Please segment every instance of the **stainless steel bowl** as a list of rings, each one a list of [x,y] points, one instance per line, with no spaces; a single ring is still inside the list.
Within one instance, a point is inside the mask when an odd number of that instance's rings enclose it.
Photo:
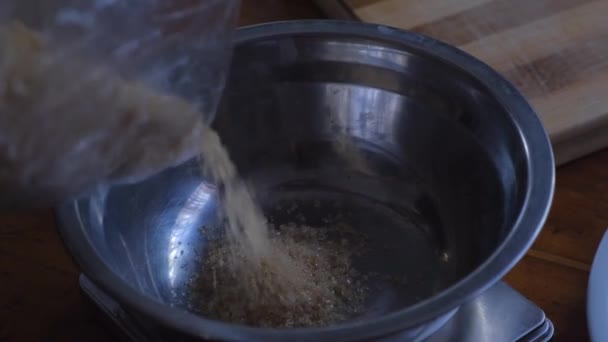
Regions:
[[[210,320],[189,310],[187,280],[200,269],[200,252],[209,237],[199,232],[199,227],[217,222],[215,185],[201,177],[195,160],[164,172],[144,182],[120,187],[63,206],[59,211],[63,238],[85,273],[132,312],[187,336],[236,340],[348,340],[392,338],[420,340],[442,325],[458,307],[495,283],[521,258],[538,234],[547,215],[553,191],[554,165],[549,140],[535,112],[513,86],[483,63],[457,49],[427,37],[382,26],[350,22],[306,21],[267,24],[239,30],[230,78],[214,124],[242,174],[256,190],[264,209],[280,222],[293,219],[275,208],[296,202],[309,224],[320,225],[322,217],[337,214],[370,237],[370,253],[354,263],[360,268],[409,278],[401,288],[377,282],[367,302],[368,312],[362,317],[330,327],[282,330],[254,328]],[[340,134],[351,137],[366,164],[363,170],[332,144]]]

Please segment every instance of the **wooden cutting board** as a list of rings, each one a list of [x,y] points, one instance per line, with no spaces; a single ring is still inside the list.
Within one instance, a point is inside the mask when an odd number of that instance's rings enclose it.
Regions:
[[[355,19],[397,27],[425,34],[459,47],[489,64],[513,82],[527,97],[539,113],[552,141],[557,163],[561,164],[608,146],[608,19],[608,0],[375,0],[317,0],[317,4],[331,16],[345,19]]]

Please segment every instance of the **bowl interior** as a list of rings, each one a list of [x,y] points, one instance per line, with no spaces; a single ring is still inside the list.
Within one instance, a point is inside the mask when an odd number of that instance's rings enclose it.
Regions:
[[[526,183],[526,153],[518,131],[506,110],[482,84],[451,63],[402,46],[350,36],[290,35],[246,42],[237,46],[225,94],[214,123],[240,172],[254,190],[268,217],[275,223],[301,222],[322,229],[332,222],[344,222],[365,235],[367,252],[355,257],[354,264],[360,270],[377,272],[379,276],[370,278],[366,317],[383,315],[431,297],[469,274],[493,253],[513,227],[522,206]],[[113,188],[106,193],[93,197],[82,216],[89,222],[87,235],[107,265],[138,291],[157,300],[197,311],[191,300],[189,282],[202,268],[201,259],[209,239],[216,236],[199,228],[218,225],[216,186],[201,175],[196,160],[169,170],[141,183]],[[387,281],[387,276],[401,281]]]

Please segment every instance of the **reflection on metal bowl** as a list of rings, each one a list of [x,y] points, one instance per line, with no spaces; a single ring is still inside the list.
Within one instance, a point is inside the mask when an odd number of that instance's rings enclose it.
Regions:
[[[322,226],[324,218],[337,216],[369,237],[369,253],[353,262],[357,268],[408,279],[399,287],[379,282],[373,285],[363,317],[328,327],[280,330],[249,327],[210,320],[188,310],[188,281],[200,268],[200,254],[212,234],[201,234],[199,227],[217,224],[217,198],[214,184],[201,176],[195,160],[137,184],[113,188],[104,193],[76,201],[59,209],[61,228],[66,243],[89,277],[133,312],[187,336],[217,339],[268,340],[348,340],[394,338],[419,341],[440,327],[460,305],[494,284],[521,258],[536,237],[546,217],[553,193],[554,165],[549,141],[537,116],[519,92],[487,66],[456,49],[424,36],[381,26],[351,22],[305,21],[268,24],[239,30],[230,78],[214,124],[244,178],[253,186],[264,209],[280,224],[294,217],[276,209],[295,203],[308,225]],[[361,158],[350,158],[334,145],[337,136],[349,136]]]

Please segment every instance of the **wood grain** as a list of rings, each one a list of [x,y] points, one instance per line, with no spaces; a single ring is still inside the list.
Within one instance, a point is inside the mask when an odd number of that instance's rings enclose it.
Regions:
[[[56,231],[52,210],[44,210],[0,216],[0,341],[108,341],[112,336],[107,333],[89,313],[77,285],[78,269],[66,252]]]
[[[608,22],[604,17],[608,10],[608,0],[461,0],[455,1],[433,0],[426,1],[404,0],[343,0],[343,4],[361,20],[393,26],[426,34],[459,47],[486,62],[511,80],[528,98],[539,113],[552,139],[557,162],[561,164],[602,148],[608,146],[608,140],[603,132],[608,129],[608,97],[601,95],[608,91],[606,80],[608,76]]]
[[[525,295],[529,299],[541,307],[556,327],[554,342],[569,342],[574,341],[581,342],[589,340],[587,331],[585,314],[586,300],[586,294],[584,290],[587,286],[588,273],[571,268],[563,267],[558,264],[527,256],[505,278],[508,284]]]
[[[457,13],[426,22],[408,29],[445,40],[454,45],[463,45],[476,41],[481,37],[485,37],[543,19],[579,6],[589,2],[589,0],[580,0],[576,1],[568,0],[533,1],[523,0],[495,0],[473,6],[467,1],[452,1],[450,7],[455,8],[459,5],[466,3],[465,8],[459,9]]]
[[[543,232],[533,245],[533,249],[557,255],[590,265],[593,261],[593,257],[601,239],[608,226],[608,173],[606,169],[608,162],[608,152],[604,151],[558,169],[556,187],[556,191],[552,208]]]
[[[492,0],[473,0],[464,2],[458,1],[432,0],[421,1],[417,0],[395,0],[391,1],[387,0],[345,0],[344,4],[349,6],[361,18],[370,22],[381,23],[392,26],[400,27],[406,23],[410,27],[418,26],[428,22],[433,22],[441,18],[454,15],[459,12],[483,5]],[[403,10],[404,6],[407,10]]]

